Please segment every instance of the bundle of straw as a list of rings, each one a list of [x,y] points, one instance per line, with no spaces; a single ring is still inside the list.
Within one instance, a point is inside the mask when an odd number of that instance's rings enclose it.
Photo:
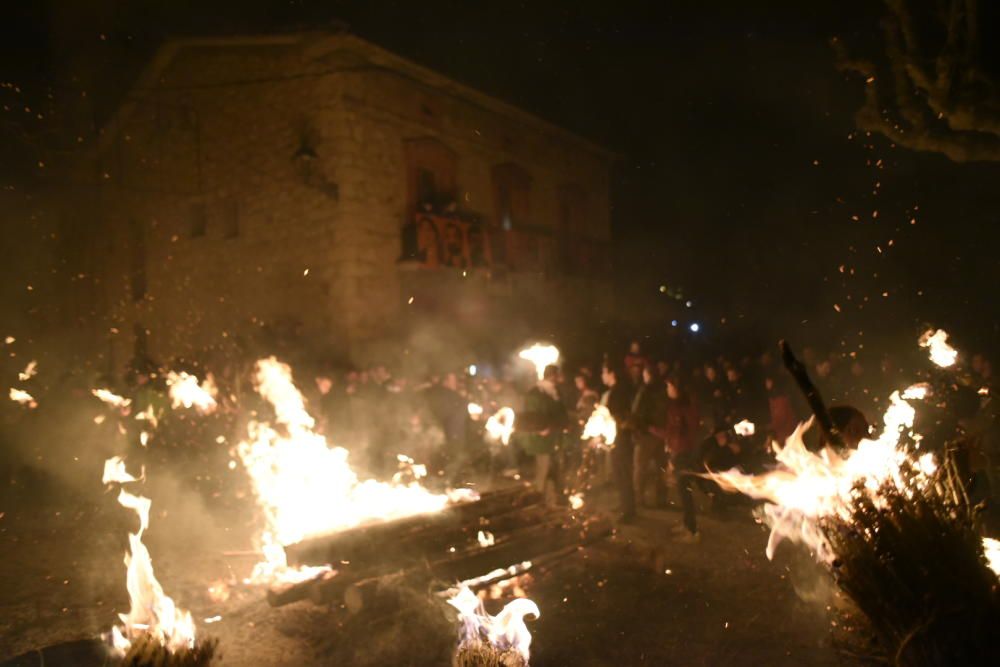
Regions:
[[[969,502],[951,454],[947,454],[931,482],[919,482],[915,467],[903,468],[903,485],[888,484],[876,494],[856,493],[849,519],[829,518],[820,526],[837,557],[831,568],[835,581],[868,617],[878,637],[890,654],[892,664],[919,667],[934,665],[988,665],[1000,660],[1000,580],[987,564],[982,541],[974,528],[975,507]]]
[[[461,644],[457,649],[452,663],[454,667],[527,667],[527,663],[518,651],[511,649],[501,651],[487,641],[468,641]]]
[[[218,642],[214,639],[200,640],[193,648],[171,652],[153,636],[146,635],[135,640],[121,662],[122,667],[206,667],[211,664],[212,660],[215,655]]]

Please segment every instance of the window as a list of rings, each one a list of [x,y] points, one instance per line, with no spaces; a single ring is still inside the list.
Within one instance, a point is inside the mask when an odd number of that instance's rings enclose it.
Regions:
[[[207,230],[207,217],[204,203],[199,202],[191,205],[190,233],[190,237],[193,238],[205,237]]]
[[[429,209],[433,212],[439,212],[456,199],[456,174],[457,156],[451,149],[435,138],[426,137],[405,141],[404,148],[407,167],[408,191],[408,210],[412,212]]]
[[[586,232],[586,191],[578,185],[571,184],[560,187],[558,191],[559,203],[559,213],[557,235],[557,248],[559,266],[564,270],[571,270],[578,267],[581,262],[579,255],[579,249],[583,243]]]
[[[223,202],[222,217],[223,239],[234,239],[238,237],[240,233],[240,226],[239,209],[238,202],[234,199]]]
[[[129,230],[129,281],[131,296],[134,302],[143,299],[147,291],[147,278],[146,267],[147,263],[146,250],[146,240],[145,231],[141,223],[135,219],[130,219],[128,223]]]
[[[496,224],[506,231],[527,224],[529,216],[529,197],[531,178],[524,169],[512,163],[499,164],[493,168],[493,179],[496,209]]]

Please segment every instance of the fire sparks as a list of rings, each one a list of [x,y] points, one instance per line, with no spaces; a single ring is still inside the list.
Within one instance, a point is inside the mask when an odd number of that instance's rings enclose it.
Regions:
[[[217,406],[215,398],[217,391],[212,375],[208,375],[204,381],[199,385],[197,377],[182,371],[178,373],[171,370],[167,375],[166,380],[173,409],[183,407],[189,409],[193,407],[201,414],[208,414],[214,411]]]
[[[481,547],[485,548],[491,546],[495,545],[495,538],[493,534],[489,531],[485,531],[479,530],[477,536],[477,540]]]
[[[486,647],[502,655],[508,652],[514,652],[527,664],[530,654],[531,635],[524,621],[525,616],[531,615],[537,618],[541,615],[536,603],[524,598],[518,598],[507,604],[499,614],[492,616],[486,612],[481,600],[467,587],[463,586],[454,597],[448,600],[449,604],[458,610],[458,620],[461,624],[459,654],[465,651],[474,652],[481,651]]]
[[[482,406],[478,403],[470,402],[467,407],[468,413],[471,418],[477,421],[483,414],[484,410]]]
[[[755,435],[755,424],[747,419],[744,419],[734,425],[734,430],[737,435],[744,437],[749,437]]]
[[[91,390],[93,395],[103,402],[113,407],[121,408],[125,408],[131,405],[131,400],[116,394],[105,388]]]
[[[9,398],[13,401],[32,409],[37,407],[37,403],[31,394],[21,389],[15,388],[10,388],[9,393]]]
[[[32,378],[37,374],[37,361],[31,360],[27,365],[24,370],[18,373],[19,381],[24,382]]]
[[[589,440],[593,442],[602,442],[606,446],[610,446],[614,444],[617,436],[617,424],[606,406],[597,405],[586,423],[581,438],[583,440]]]
[[[504,446],[508,445],[512,436],[514,430],[515,414],[512,408],[508,407],[502,407],[488,419],[485,425],[485,430],[488,437],[495,442],[500,441]]]
[[[406,483],[387,483],[360,479],[348,462],[349,452],[343,448],[330,446],[322,435],[316,432],[314,419],[307,411],[301,394],[293,383],[291,368],[272,357],[256,362],[255,384],[257,391],[274,408],[277,426],[254,421],[248,425],[249,439],[237,445],[237,452],[250,478],[266,525],[257,540],[266,560],[257,565],[248,581],[252,583],[292,582],[315,576],[329,568],[292,569],[288,567],[283,547],[311,536],[334,532],[368,522],[439,511],[457,496],[431,493],[411,477]]]
[[[581,509],[584,505],[584,499],[582,493],[577,493],[569,496],[568,499],[571,509],[576,510]]]
[[[928,348],[931,361],[941,367],[949,367],[955,364],[958,355],[957,350],[947,343],[949,335],[943,330],[940,329],[936,330],[929,330],[924,333],[919,340],[919,345],[924,348]]]
[[[538,380],[543,379],[545,367],[558,363],[560,356],[560,352],[555,346],[536,343],[529,347],[519,352],[519,357],[528,361],[534,365]]]
[[[124,559],[127,570],[127,588],[130,600],[130,610],[128,614],[119,614],[123,625],[113,627],[110,636],[113,652],[120,657],[126,654],[134,642],[144,637],[149,637],[171,652],[194,648],[195,638],[195,625],[190,612],[177,607],[172,599],[164,593],[162,587],[154,575],[150,555],[142,541],[142,536],[149,524],[150,499],[134,495],[122,489],[119,493],[118,500],[121,505],[136,512],[140,523],[139,531],[129,534],[130,548]],[[129,473],[121,457],[114,457],[105,462],[103,482],[123,484],[139,481],[136,477]]]

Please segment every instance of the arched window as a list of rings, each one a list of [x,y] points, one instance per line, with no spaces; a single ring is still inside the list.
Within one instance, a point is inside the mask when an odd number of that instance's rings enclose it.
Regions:
[[[407,167],[408,189],[408,210],[412,213],[429,206],[432,210],[442,208],[456,199],[456,171],[457,157],[454,151],[437,139],[429,137],[405,140],[404,148]]]

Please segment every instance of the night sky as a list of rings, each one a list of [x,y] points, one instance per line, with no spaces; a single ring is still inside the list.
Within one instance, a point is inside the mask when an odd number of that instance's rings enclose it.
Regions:
[[[92,124],[107,114],[164,36],[313,29],[343,21],[360,36],[597,141],[622,156],[615,168],[613,224],[618,292],[622,309],[647,322],[629,333],[657,331],[674,319],[703,322],[703,337],[805,338],[852,350],[861,340],[910,341],[926,322],[952,330],[974,346],[995,346],[998,323],[992,295],[1000,273],[993,236],[1000,204],[1000,165],[955,164],[943,157],[894,148],[884,138],[857,134],[852,115],[862,102],[862,81],[837,71],[828,38],[837,35],[859,48],[878,48],[879,2],[547,2],[543,3],[267,1],[105,1],[7,3],[1,80],[20,86],[20,93],[4,88],[3,134],[18,137],[23,124],[34,138],[45,123],[30,121],[16,104],[49,105],[53,117],[68,122],[65,102],[85,88],[94,100]],[[0,173],[10,183],[27,181],[34,166],[30,141],[17,141]],[[692,308],[659,292],[660,285],[682,289]]]

